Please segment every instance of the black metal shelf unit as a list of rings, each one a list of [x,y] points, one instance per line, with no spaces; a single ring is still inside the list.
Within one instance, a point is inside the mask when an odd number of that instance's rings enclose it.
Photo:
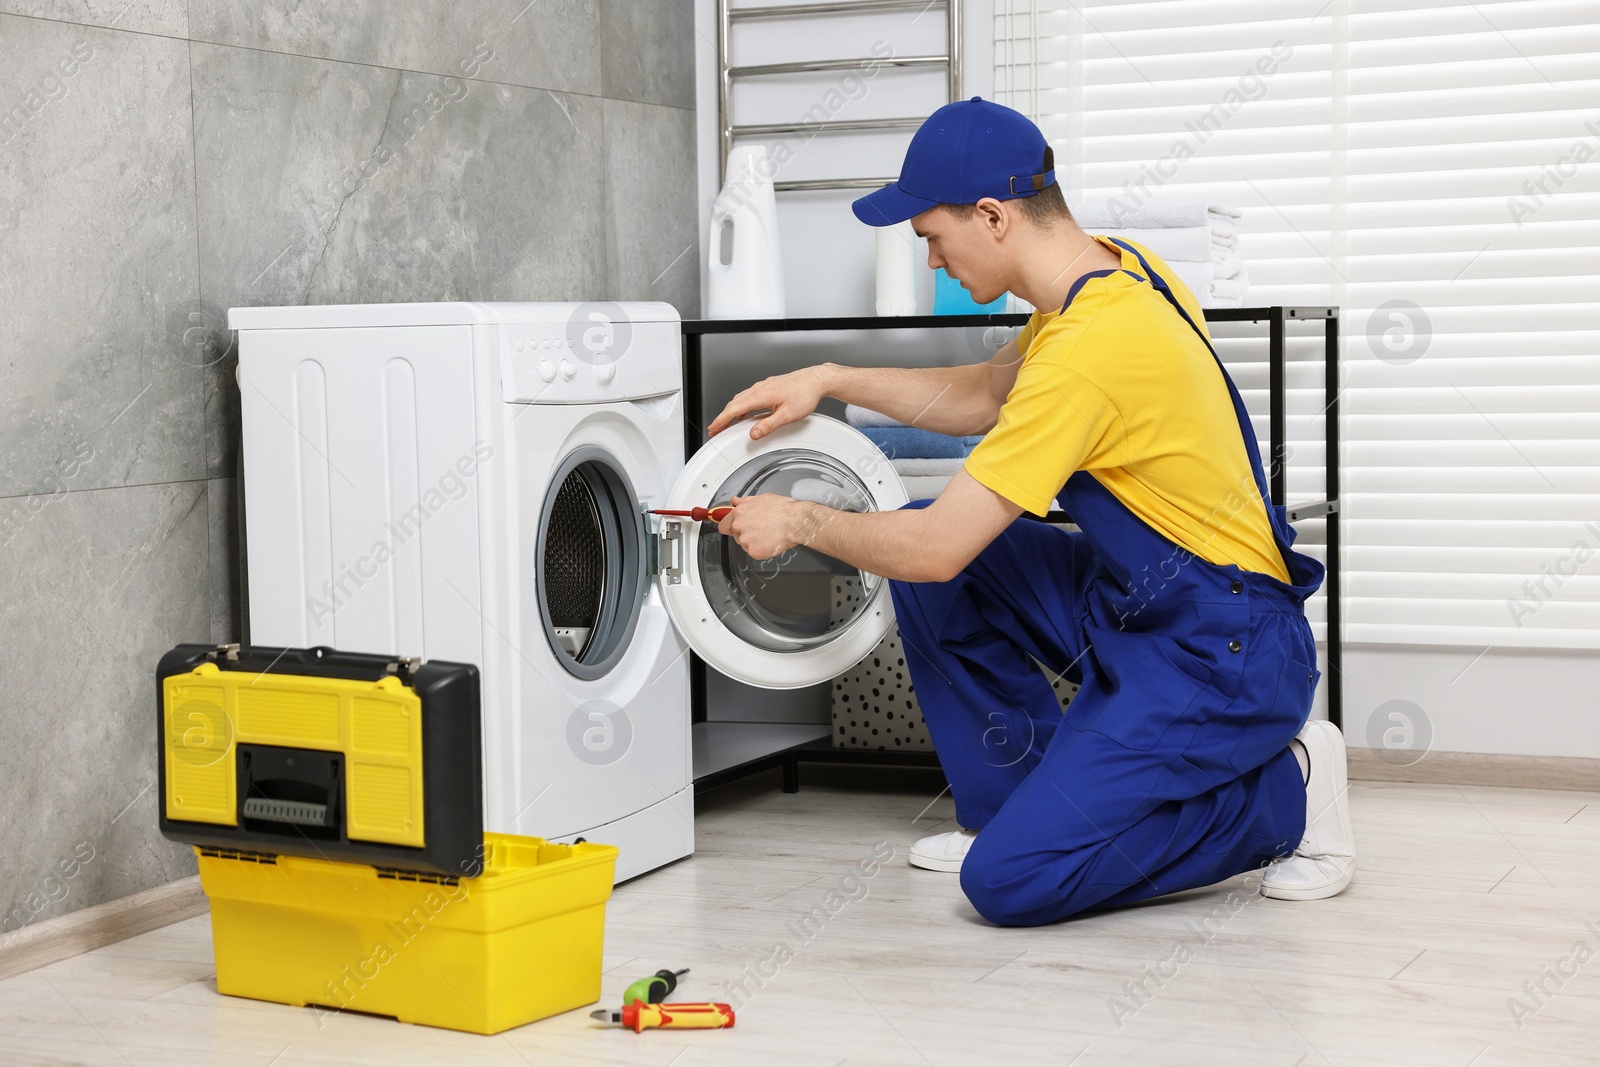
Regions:
[[[1292,320],[1322,323],[1325,345],[1324,409],[1325,497],[1287,507],[1290,522],[1326,516],[1327,592],[1326,681],[1330,721],[1343,728],[1342,643],[1338,437],[1340,384],[1338,307],[1275,306],[1205,309],[1206,322],[1265,322],[1269,361],[1269,429],[1272,453],[1264,457],[1272,503],[1287,505],[1286,434],[1286,368],[1287,324]],[[1028,320],[1025,314],[972,315],[866,316],[730,320],[686,320],[682,325],[686,457],[697,451],[707,441],[701,424],[703,339],[706,335],[815,331],[890,330],[1020,326]],[[784,791],[798,789],[797,761],[937,767],[937,757],[930,753],[834,748],[828,738],[767,754],[738,767],[723,769],[696,784],[702,788],[775,765],[784,767]],[[706,664],[691,652],[690,663],[692,720],[698,724],[706,719]],[[1053,511],[1041,521],[1062,522],[1071,519],[1065,512]]]

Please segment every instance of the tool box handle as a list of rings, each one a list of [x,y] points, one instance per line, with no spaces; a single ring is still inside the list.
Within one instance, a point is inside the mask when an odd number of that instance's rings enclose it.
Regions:
[[[320,676],[374,682],[392,673],[410,686],[423,662],[420,657],[400,657],[340,651],[327,646],[304,648],[265,646],[241,646],[236,643],[216,645],[197,660],[213,662],[221,669],[266,673],[279,667],[292,669],[298,667],[315,668]]]

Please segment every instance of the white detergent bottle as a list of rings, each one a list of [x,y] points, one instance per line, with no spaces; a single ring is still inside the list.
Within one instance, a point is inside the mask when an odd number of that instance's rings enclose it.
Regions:
[[[875,309],[879,316],[912,315],[916,313],[916,283],[919,254],[916,234],[909,220],[895,225],[876,228],[876,294]]]
[[[736,146],[728,156],[726,183],[712,206],[708,255],[707,317],[714,319],[741,318],[783,318],[785,311],[783,274],[778,229],[775,193],[771,178],[771,166],[765,145]]]

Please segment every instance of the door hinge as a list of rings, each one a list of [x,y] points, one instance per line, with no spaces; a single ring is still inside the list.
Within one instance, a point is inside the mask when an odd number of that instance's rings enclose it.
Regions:
[[[681,584],[682,577],[684,541],[681,521],[663,520],[659,528],[650,539],[651,550],[650,575],[658,575],[669,584]]]

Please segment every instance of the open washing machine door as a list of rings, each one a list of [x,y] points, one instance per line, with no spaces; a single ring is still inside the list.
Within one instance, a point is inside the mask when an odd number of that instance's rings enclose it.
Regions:
[[[803,546],[767,560],[754,560],[711,522],[656,516],[652,570],[670,618],[693,650],[715,669],[746,684],[773,689],[797,688],[826,681],[850,669],[875,648],[893,621],[887,581]],[[855,512],[894,510],[908,502],[904,486],[882,452],[866,437],[840,420],[814,414],[752,442],[747,419],[725,429],[690,458],[664,506],[675,510],[729,503],[730,497],[775,493]]]

